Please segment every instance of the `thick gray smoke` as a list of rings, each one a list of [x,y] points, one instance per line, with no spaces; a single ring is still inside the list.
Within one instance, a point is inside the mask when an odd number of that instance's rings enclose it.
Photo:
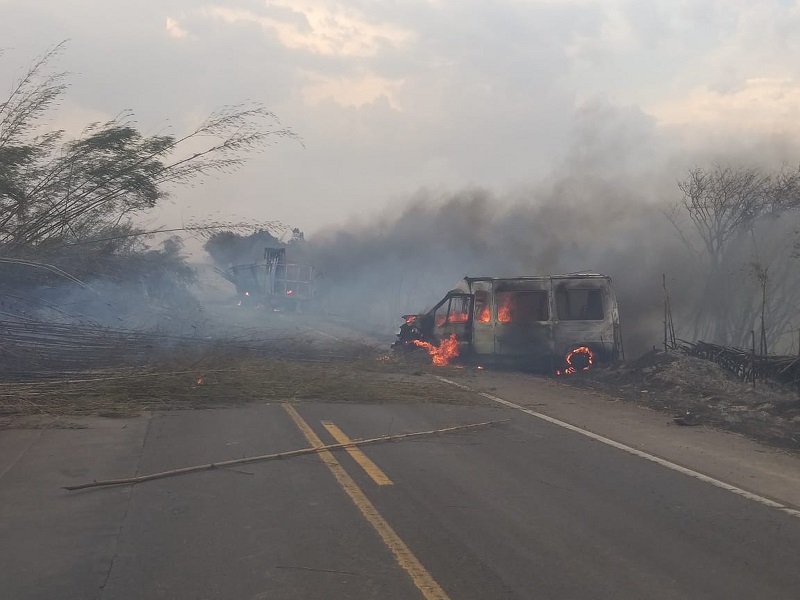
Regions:
[[[421,191],[373,221],[323,232],[309,241],[310,256],[323,276],[322,288],[327,310],[354,317],[386,332],[397,327],[401,314],[422,312],[436,302],[464,276],[542,275],[583,271],[601,272],[612,277],[619,303],[624,341],[629,358],[660,344],[663,338],[663,301],[662,274],[666,275],[679,335],[691,336],[691,314],[705,279],[698,257],[691,253],[666,215],[670,205],[682,197],[677,184],[691,166],[726,162],[763,167],[781,166],[777,158],[788,153],[769,144],[740,144],[723,152],[703,147],[690,154],[677,151],[678,144],[656,130],[654,122],[637,109],[622,109],[599,103],[587,106],[579,113],[572,148],[550,179],[533,188],[500,194],[478,188],[452,192]],[[741,261],[744,266],[752,249],[742,246]],[[752,285],[744,272],[735,276]]]
[[[362,319],[383,331],[396,327],[402,314],[419,312],[435,303],[464,276],[534,275],[586,271],[602,272],[611,276],[616,286],[626,344],[637,353],[658,342],[662,307],[661,272],[673,272],[687,260],[686,252],[676,240],[665,217],[654,206],[632,204],[630,198],[599,197],[566,199],[553,197],[535,204],[519,200],[499,199],[482,189],[450,194],[418,193],[395,219],[386,218],[358,229],[332,232],[312,242],[313,253],[324,278],[322,287],[327,309]]]

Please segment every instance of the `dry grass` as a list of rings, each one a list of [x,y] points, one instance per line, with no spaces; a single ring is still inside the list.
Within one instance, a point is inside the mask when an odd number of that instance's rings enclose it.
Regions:
[[[0,384],[0,415],[62,415],[131,416],[145,410],[177,409],[233,405],[258,401],[297,401],[314,400],[336,402],[475,403],[474,395],[443,384],[427,374],[434,369],[428,365],[404,361],[378,354],[366,355],[360,351],[349,358],[316,357],[303,359],[297,358],[253,357],[243,353],[206,356],[187,365],[178,363],[147,369],[126,368],[106,369],[26,382],[9,382]]]

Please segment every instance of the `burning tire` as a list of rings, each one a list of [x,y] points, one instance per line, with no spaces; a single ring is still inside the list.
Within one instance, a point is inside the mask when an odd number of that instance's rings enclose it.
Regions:
[[[588,371],[594,365],[595,359],[595,354],[587,345],[582,345],[574,348],[567,353],[564,360],[564,365],[562,369],[556,371],[556,375],[567,375],[576,373],[580,371]]]

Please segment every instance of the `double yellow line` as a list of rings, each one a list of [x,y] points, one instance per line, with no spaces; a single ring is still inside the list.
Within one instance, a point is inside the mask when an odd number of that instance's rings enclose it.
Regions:
[[[377,485],[382,486],[394,485],[393,483],[385,473],[357,446],[345,447],[346,452],[352,457],[373,480]],[[333,423],[328,421],[323,421],[322,423],[336,441],[341,444],[346,444],[353,442],[340,428]]]
[[[366,520],[378,534],[394,556],[397,562],[409,575],[426,600],[449,600],[448,596],[367,497],[329,450],[320,450],[318,455],[331,472],[341,487],[354,503]],[[359,448],[354,447],[346,449],[362,468],[380,485],[392,485],[389,479]],[[311,446],[316,447],[325,446],[322,441],[291,404],[283,404],[284,408],[306,438]],[[332,423],[324,422],[326,428],[340,444],[352,441],[337,427]],[[379,483],[380,475],[389,483]],[[352,450],[359,450],[354,455]]]

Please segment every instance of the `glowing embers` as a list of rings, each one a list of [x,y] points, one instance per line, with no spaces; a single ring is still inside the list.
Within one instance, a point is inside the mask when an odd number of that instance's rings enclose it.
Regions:
[[[567,375],[576,373],[578,371],[588,371],[594,363],[594,354],[592,350],[586,346],[579,346],[570,351],[566,356],[565,360],[567,367],[563,370],[557,370],[556,375]]]
[[[413,340],[414,345],[424,348],[427,350],[431,357],[433,364],[439,366],[447,366],[451,360],[459,356],[459,344],[455,334],[451,334],[448,338],[443,339],[438,346],[436,346],[428,342],[417,340]]]

